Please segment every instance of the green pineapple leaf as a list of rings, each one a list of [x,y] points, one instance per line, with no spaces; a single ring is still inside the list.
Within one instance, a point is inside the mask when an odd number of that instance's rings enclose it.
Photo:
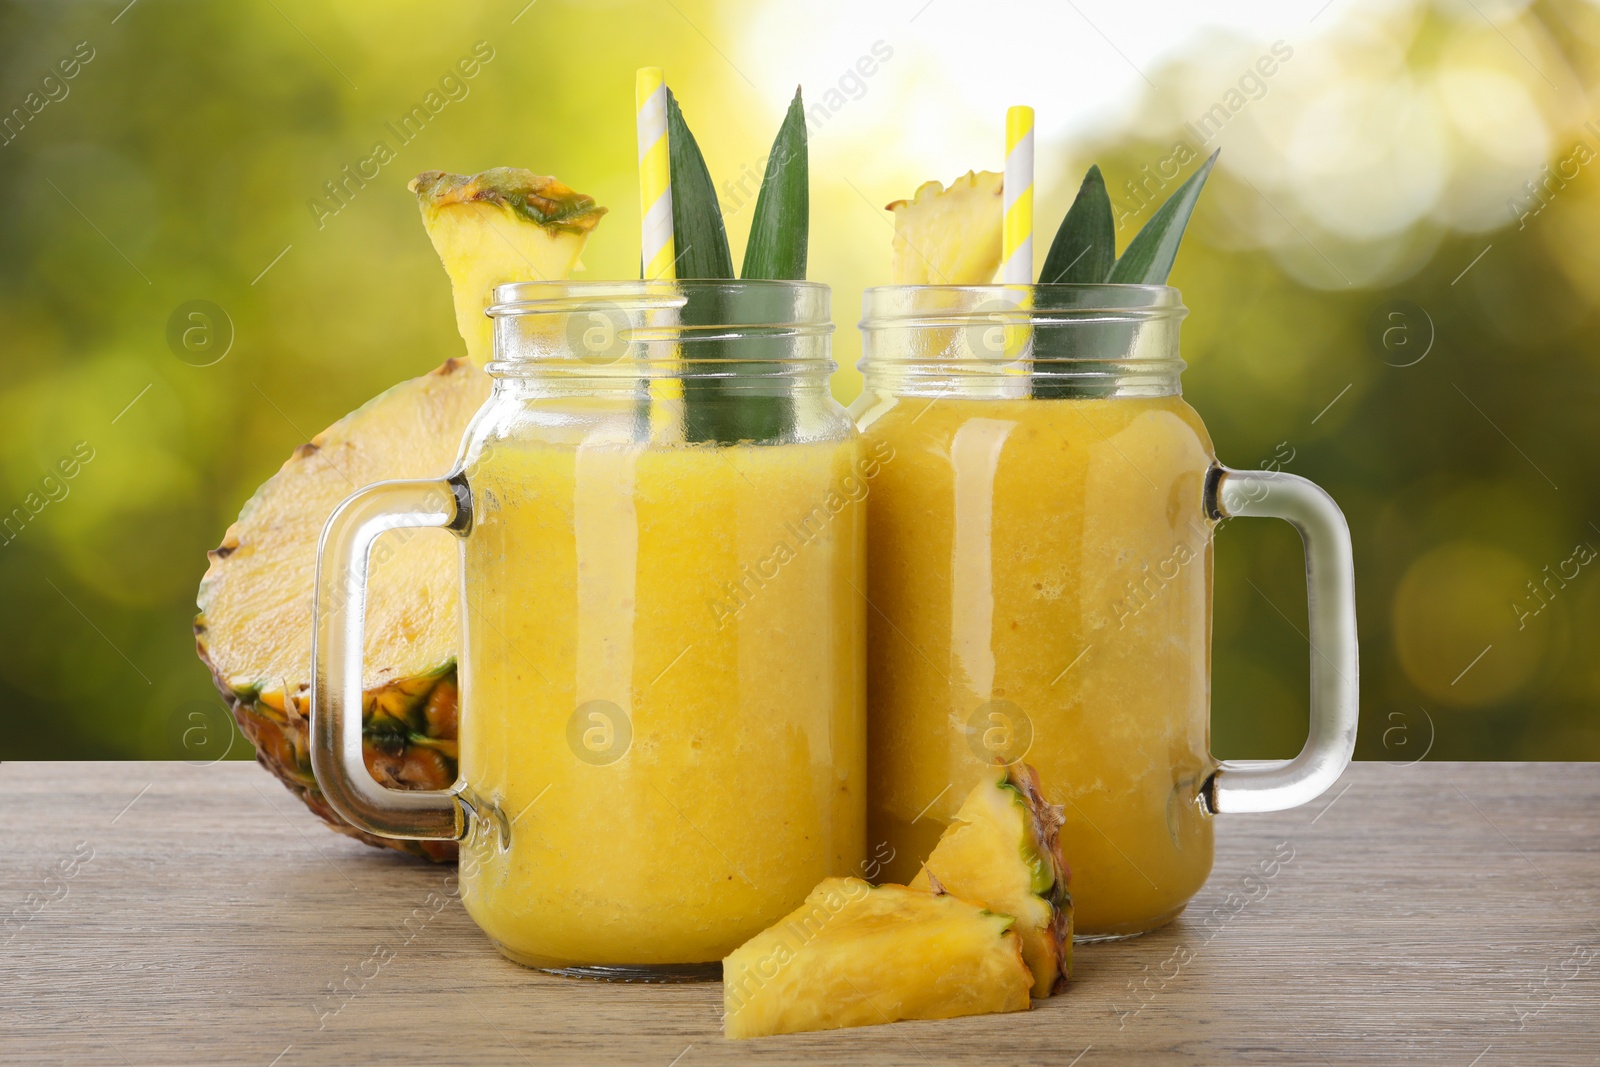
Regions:
[[[781,440],[793,427],[793,400],[772,375],[772,362],[760,358],[770,349],[777,359],[783,358],[783,345],[770,338],[705,336],[690,329],[678,343],[679,358],[687,368],[727,359],[727,370],[721,374],[687,373],[682,375],[683,429],[688,442],[724,444]],[[668,127],[677,279],[730,281],[735,278],[721,212],[707,167],[676,100],[668,93]],[[759,297],[699,287],[686,295],[687,301],[679,310],[679,324],[688,328],[750,321],[749,301]],[[776,249],[765,266],[776,270],[794,267],[796,252],[792,243],[788,250]],[[806,172],[803,150],[797,162],[780,163],[780,171],[798,173],[804,205]],[[799,274],[771,277],[804,277],[804,233],[808,212],[804,207],[800,213]],[[758,203],[758,224],[767,213],[785,214],[783,203],[764,211]],[[780,220],[779,236],[787,236],[792,222]],[[790,115],[801,114],[800,127],[803,138],[803,113],[792,107]],[[785,173],[780,185],[788,186],[794,179]],[[775,202],[792,196],[774,194]],[[756,321],[774,321],[758,315]]]
[[[801,93],[798,87],[773,143],[756,204],[741,275],[742,279],[801,280],[806,278],[809,225],[808,156],[807,128]]]
[[[1102,175],[1097,165],[1092,165],[1086,174],[1078,192],[1051,245],[1039,277],[1040,283],[1101,283],[1106,281],[1116,263],[1115,230],[1111,204]]]
[[[734,279],[731,257],[720,208],[707,166],[674,96],[668,92],[668,143],[677,278],[687,279]]]
[[[1187,225],[1202,188],[1214,165],[1220,150],[1217,151],[1161,206],[1133,239],[1111,270],[1108,280],[1114,283],[1157,285],[1165,284],[1172,268]]]

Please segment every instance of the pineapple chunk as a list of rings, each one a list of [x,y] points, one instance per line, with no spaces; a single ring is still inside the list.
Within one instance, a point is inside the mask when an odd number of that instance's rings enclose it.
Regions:
[[[483,314],[495,286],[512,282],[563,279],[576,268],[588,236],[605,213],[591,197],[580,194],[551,177],[540,176],[523,169],[501,167],[471,177],[430,170],[415,177],[407,186],[417,195],[425,228],[451,279],[458,327],[472,361],[482,367],[493,358],[492,322]]]
[[[812,891],[804,905],[733,952],[724,962],[725,1036],[739,1038],[877,1024],[907,1019],[939,1019],[984,1013],[1028,1010],[1031,979],[1010,919],[948,895],[937,895],[896,885],[874,887],[857,878],[827,878]]]
[[[910,886],[948,894],[1015,917],[1024,957],[1033,976],[1033,996],[1046,997],[1065,987],[1071,964],[1072,910],[1067,885],[1069,873],[1058,845],[1063,811],[1043,798],[1035,771],[1023,763],[1010,769],[995,767],[970,793]]]
[[[1003,218],[1002,175],[994,172],[970,172],[945,188],[935,180],[922,185],[911,200],[898,200],[886,206],[894,216],[895,232],[891,270],[891,285],[974,285],[990,283],[1001,263]]]

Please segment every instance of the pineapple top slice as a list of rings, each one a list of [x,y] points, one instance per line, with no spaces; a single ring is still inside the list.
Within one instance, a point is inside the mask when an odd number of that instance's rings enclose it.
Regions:
[[[495,286],[511,282],[563,279],[579,267],[579,259],[588,237],[607,210],[554,178],[537,175],[526,169],[501,167],[470,176],[431,171],[417,175],[407,186],[417,195],[425,228],[451,279],[458,327],[473,362],[481,366],[493,359],[492,322],[483,314]]]
[[[1034,977],[1033,996],[1045,997],[1062,988],[1070,971],[1071,904],[1067,889],[1068,872],[1058,844],[1062,810],[1044,800],[1034,769],[1022,763],[1010,769],[997,766],[968,795],[910,887],[948,893],[1015,917],[1024,957]]]
[[[895,231],[891,269],[891,285],[975,285],[991,283],[1002,261],[1003,174],[986,172],[969,172],[946,187],[934,180],[923,184],[910,200],[898,200],[886,206],[894,217]]]

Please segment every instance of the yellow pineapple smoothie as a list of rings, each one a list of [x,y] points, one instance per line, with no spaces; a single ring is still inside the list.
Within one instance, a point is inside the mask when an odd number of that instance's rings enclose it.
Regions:
[[[1078,934],[1092,937],[1139,933],[1169,920],[1202,885],[1212,864],[1212,829],[1196,798],[1214,764],[1208,754],[1211,529],[1201,508],[1213,448],[1198,415],[1178,396],[1051,399],[899,396],[868,392],[855,408],[867,449],[886,443],[895,457],[874,481],[868,503],[870,731],[869,845],[894,850],[884,878],[902,882],[913,876],[988,761],[1024,759],[1038,770],[1047,798],[1065,807],[1064,843]]]
[[[473,494],[473,528],[464,545],[468,646],[464,654],[461,771],[473,804],[493,811],[463,844],[461,886],[467,911],[508,956],[536,967],[690,965],[717,960],[800,904],[822,877],[855,873],[866,850],[862,808],[865,760],[862,570],[865,486],[856,439],[766,445],[648,444],[620,438],[600,428],[565,441],[518,434],[469,455],[465,473]]]

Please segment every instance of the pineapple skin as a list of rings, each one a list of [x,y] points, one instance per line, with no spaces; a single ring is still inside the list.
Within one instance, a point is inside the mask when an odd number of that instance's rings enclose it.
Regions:
[[[910,1019],[943,1019],[976,1014],[1028,1010],[1033,977],[1023,959],[1011,918],[957,899],[895,885],[872,886],[859,878],[825,878],[798,909],[733,952],[724,962],[724,1033],[731,1039],[879,1024]]]
[[[432,790],[449,788],[457,778],[457,689],[453,662],[434,675],[407,679],[363,694],[363,760],[369,772],[379,783],[394,789]],[[202,623],[196,623],[198,651],[240,729],[255,748],[257,760],[333,830],[373,846],[393,849],[438,862],[455,862],[458,856],[457,841],[400,840],[372,835],[345,822],[328,803],[318,787],[311,767],[309,743],[309,691],[305,685],[286,697],[281,688],[270,691],[233,688],[215,669],[204,647]],[[373,730],[373,723],[385,719],[422,720],[428,732]]]

